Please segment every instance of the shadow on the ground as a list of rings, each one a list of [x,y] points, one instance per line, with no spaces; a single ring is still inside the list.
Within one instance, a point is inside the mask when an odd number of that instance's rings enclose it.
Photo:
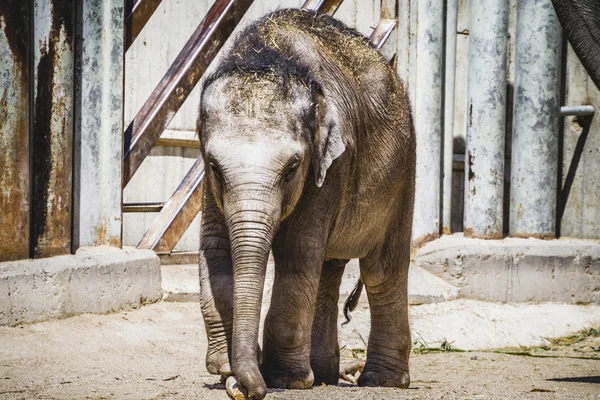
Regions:
[[[547,379],[548,381],[563,382],[587,383],[600,384],[600,376],[585,376],[581,377],[575,377],[557,378]]]

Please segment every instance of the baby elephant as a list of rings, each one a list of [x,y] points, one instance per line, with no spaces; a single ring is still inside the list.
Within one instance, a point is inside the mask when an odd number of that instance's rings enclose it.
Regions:
[[[328,16],[309,11],[288,9],[274,12],[245,29],[212,75],[206,78],[202,92],[198,129],[206,170],[201,237],[200,274],[202,311],[208,338],[207,368],[212,374],[236,375],[250,398],[263,399],[268,388],[308,388],[314,385],[338,383],[340,353],[337,334],[339,287],[347,260],[359,258],[361,278],[367,292],[372,321],[365,367],[357,383],[362,386],[389,386],[407,388],[410,382],[408,363],[411,343],[407,310],[407,287],[414,195],[415,159],[415,136],[408,97],[397,75],[361,34]],[[262,355],[257,341],[266,266],[271,249],[275,259],[275,274],[271,305],[266,317]]]

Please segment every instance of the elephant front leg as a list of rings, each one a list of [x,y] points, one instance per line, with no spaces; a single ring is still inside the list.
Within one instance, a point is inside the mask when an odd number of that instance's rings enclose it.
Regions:
[[[337,385],[340,374],[340,354],[337,325],[338,321],[338,310],[339,290],[345,266],[349,260],[332,259],[325,262],[322,268],[312,330],[310,362],[314,375],[314,384],[319,385],[323,383],[330,385]]]
[[[402,237],[391,235],[388,246],[365,259],[360,259],[361,276],[366,288],[371,316],[371,325],[368,343],[366,364],[358,380],[358,386],[386,386],[406,388],[410,385],[409,366],[409,357],[411,346],[411,340],[408,316],[408,297],[407,286],[410,257],[410,247],[409,243],[410,235]]]
[[[274,245],[275,267],[275,276],[270,308],[266,317],[263,340],[264,350],[261,370],[268,387],[295,389],[311,388],[314,378],[310,363],[311,341],[311,333],[320,275],[323,259],[321,252],[312,250],[302,251],[298,249],[290,249],[278,251]],[[292,241],[292,243],[301,243],[301,241]]]
[[[199,258],[201,308],[204,320],[208,341],[208,346],[206,358],[206,366],[209,373],[225,376],[232,375],[231,360],[231,345],[233,325],[233,272],[228,233],[221,213],[215,203],[211,194],[205,192],[202,218],[200,260]]]

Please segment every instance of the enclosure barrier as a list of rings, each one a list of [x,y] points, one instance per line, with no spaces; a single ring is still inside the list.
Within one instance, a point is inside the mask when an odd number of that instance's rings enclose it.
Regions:
[[[452,166],[465,160],[465,235],[482,238],[510,236],[552,238],[562,235],[561,221],[568,215],[568,234],[579,237],[600,238],[597,221],[600,214],[597,165],[586,146],[594,146],[600,123],[594,116],[600,96],[589,88],[570,52],[565,67],[562,33],[549,0],[518,2],[516,13],[503,0],[471,0],[469,29],[457,33],[457,16],[467,5],[456,0],[384,0],[380,2],[381,18],[370,40],[396,66],[407,87],[414,109],[418,139],[417,194],[413,238],[416,245],[451,232]],[[0,4],[0,91],[3,103],[0,118],[0,261],[71,253],[80,246],[121,245],[122,215],[122,191],[253,1],[249,0],[217,0],[128,129],[123,129],[123,56],[161,3],[157,0],[6,0]],[[125,204],[125,212],[161,212],[138,246],[169,254],[201,208],[202,158],[198,159],[171,199],[166,204]],[[463,129],[453,110],[460,107],[457,34],[469,38],[466,154],[454,154],[452,132]],[[508,22],[516,16],[514,111],[510,109],[511,63],[507,67]],[[342,1],[308,0],[303,7],[333,14]],[[504,154],[507,118],[512,120],[512,154]],[[507,200],[505,174],[510,175],[510,207],[502,209]],[[510,214],[509,225],[502,226],[506,211]],[[562,134],[560,115],[567,121]]]
[[[0,111],[0,232],[0,261],[47,257],[70,254],[80,246],[121,245],[121,189],[112,183],[121,181],[122,145],[123,57],[123,0],[110,0],[99,2],[95,0],[6,0],[0,4],[0,93],[6,102]]]

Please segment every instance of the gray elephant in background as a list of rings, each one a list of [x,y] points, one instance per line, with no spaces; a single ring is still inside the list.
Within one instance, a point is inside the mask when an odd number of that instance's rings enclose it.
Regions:
[[[568,39],[581,62],[598,89],[600,89],[600,0],[552,0],[553,5],[561,24],[567,33]]]
[[[357,384],[364,386],[390,386],[406,388],[410,383],[408,362],[411,344],[408,316],[407,282],[410,254],[415,172],[415,137],[409,101],[404,88],[396,74],[361,34],[328,16],[305,10],[278,10],[245,29],[214,73],[205,79],[202,91],[198,129],[206,168],[200,254],[201,305],[208,338],[207,368],[212,374],[236,375],[250,398],[264,399],[267,388],[308,388],[313,385],[338,383],[340,354],[337,331],[339,287],[346,263],[353,258],[360,258],[360,272],[368,297],[372,323],[368,344],[366,364]],[[266,265],[271,249],[275,259],[275,274],[271,305],[266,318],[261,355],[258,332]]]

